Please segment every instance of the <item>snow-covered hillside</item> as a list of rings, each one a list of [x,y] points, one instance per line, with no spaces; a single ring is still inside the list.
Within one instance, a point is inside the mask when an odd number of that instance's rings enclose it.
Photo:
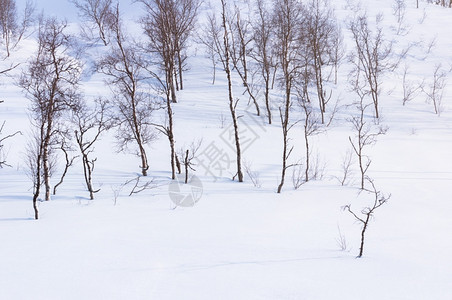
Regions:
[[[0,171],[0,299],[362,299],[452,299],[452,200],[452,10],[421,1],[417,9],[415,1],[405,1],[406,11],[400,27],[394,12],[395,0],[360,1],[338,0],[331,3],[344,37],[345,55],[339,67],[337,84],[327,82],[338,108],[329,126],[310,137],[313,164],[317,166],[318,176],[295,189],[297,166],[288,170],[282,193],[275,192],[281,179],[282,135],[279,111],[282,93],[277,84],[271,92],[273,124],[269,125],[265,115],[258,117],[245,92],[240,78],[235,72],[232,79],[241,131],[245,180],[241,183],[231,179],[236,174],[235,153],[226,74],[218,62],[216,70],[216,83],[212,84],[212,66],[204,45],[193,40],[189,49],[188,70],[184,75],[184,89],[177,92],[178,103],[173,104],[176,149],[188,149],[199,141],[198,158],[193,166],[196,183],[183,184],[183,173],[172,181],[168,138],[162,134],[147,147],[150,168],[147,177],[139,177],[139,158],[128,152],[117,153],[114,128],[103,134],[94,147],[93,157],[97,157],[92,184],[101,190],[89,201],[79,157],[70,168],[64,182],[50,201],[39,201],[40,220],[35,220],[32,203],[33,184],[28,175],[26,147],[31,138],[30,101],[18,85],[18,79],[36,50],[36,32],[25,38],[7,59],[0,61],[0,71],[19,62],[19,67],[0,77],[0,127],[0,139],[17,131],[22,133],[3,141],[7,164]],[[373,200],[373,194],[360,189],[359,167],[350,142],[357,135],[350,121],[356,115],[356,93],[352,91],[348,76],[352,67],[346,56],[354,50],[353,36],[347,28],[357,10],[367,12],[371,29],[380,13],[384,39],[393,42],[393,58],[409,49],[396,68],[383,75],[380,98],[380,120],[376,125],[370,109],[364,116],[368,125],[387,128],[386,134],[378,136],[375,145],[365,147],[365,153],[372,161],[366,173],[388,202],[376,211],[367,228],[364,256],[358,259],[362,225],[342,207],[350,204],[357,214]],[[81,86],[88,102],[98,96],[113,97],[104,75],[90,72],[94,59],[109,50],[100,44],[84,53],[85,69]],[[289,164],[305,162],[304,117],[302,108],[294,103],[290,113],[294,126],[289,133],[292,150]],[[43,0],[37,3],[38,10],[68,20],[70,32],[78,32],[77,13],[71,2]],[[434,106],[419,86],[427,91],[432,84],[435,67],[440,64],[446,75],[440,114],[435,114]],[[130,35],[140,38],[141,28],[136,22],[143,12],[139,4],[120,0],[124,22]],[[220,0],[200,5],[197,32],[207,23],[207,15],[213,8],[220,16]],[[64,165],[64,156],[60,152],[52,184],[57,184]],[[404,104],[404,71],[406,69],[405,86],[417,87],[413,98]],[[345,184],[341,185],[347,153],[353,158]],[[138,177],[140,186],[149,181],[149,188],[129,196]],[[166,122],[164,110],[155,112],[153,123],[162,124]],[[175,206],[174,201],[182,199],[197,202],[191,207]],[[217,156],[216,164],[205,165],[212,154]],[[264,112],[265,103],[260,95],[258,104]],[[17,1],[20,9],[26,1]]]

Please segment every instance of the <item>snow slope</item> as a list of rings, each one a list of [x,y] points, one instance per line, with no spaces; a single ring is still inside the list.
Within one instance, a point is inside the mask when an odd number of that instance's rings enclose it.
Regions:
[[[281,130],[276,118],[273,125],[267,125],[248,108],[237,77],[235,95],[240,98],[241,121],[252,141],[244,152],[245,158],[259,174],[261,188],[255,187],[247,176],[244,183],[233,182],[234,164],[214,177],[199,165],[196,172],[203,185],[202,196],[194,207],[174,207],[169,195],[170,172],[168,142],[163,136],[149,148],[150,175],[155,181],[156,188],[128,197],[132,185],[122,186],[126,181],[137,177],[138,161],[133,155],[114,152],[114,132],[104,135],[96,147],[97,162],[94,178],[95,185],[101,188],[94,201],[89,201],[83,184],[81,164],[76,164],[52,201],[40,203],[41,220],[33,221],[30,180],[26,176],[24,152],[29,126],[27,115],[28,101],[14,83],[14,77],[2,77],[1,89],[0,120],[6,120],[5,133],[21,130],[24,134],[7,141],[8,162],[13,167],[0,169],[0,299],[323,299],[452,299],[452,218],[451,186],[452,182],[452,78],[450,74],[443,102],[444,110],[439,118],[422,93],[403,107],[402,102],[401,76],[404,65],[409,65],[411,81],[430,80],[435,64],[452,65],[451,10],[421,3],[419,10],[407,2],[406,25],[412,29],[404,36],[395,36],[391,0],[378,0],[363,4],[372,18],[381,10],[384,14],[385,35],[396,39],[397,51],[417,41],[399,69],[385,77],[382,99],[382,123],[390,129],[369,151],[373,162],[368,172],[381,191],[391,195],[390,202],[378,210],[368,229],[364,257],[356,260],[360,238],[360,224],[340,208],[348,203],[359,208],[367,196],[359,192],[357,185],[341,186],[336,178],[341,175],[341,161],[349,146],[348,137],[354,134],[347,119],[353,111],[345,106],[354,100],[346,85],[347,63],[340,70],[340,81],[334,95],[341,97],[343,105],[330,129],[312,139],[314,150],[325,167],[323,180],[308,182],[296,191],[292,188],[290,171],[282,194],[275,193],[280,174]],[[190,71],[186,73],[185,90],[179,93],[179,103],[174,106],[177,147],[188,145],[194,140],[202,139],[201,153],[213,144],[232,160],[235,154],[226,141],[229,122],[226,81],[221,69],[217,69],[217,83],[211,86],[211,68],[200,45],[193,45],[194,57],[190,58]],[[67,16],[70,21],[75,19],[73,6],[66,2],[40,1],[39,5],[47,12]],[[98,75],[83,82],[88,97],[110,92]],[[304,152],[302,128],[298,126],[291,132],[294,149],[293,161],[301,159]],[[26,40],[13,56],[12,60],[25,61],[34,50],[33,40]],[[344,27],[352,12],[344,1],[335,1],[336,13]],[[140,10],[123,1],[131,21]],[[339,228],[346,241],[346,250],[339,249]],[[434,38],[437,42],[428,57],[425,50]],[[355,163],[353,179],[359,180]],[[349,51],[352,42],[346,40]]]

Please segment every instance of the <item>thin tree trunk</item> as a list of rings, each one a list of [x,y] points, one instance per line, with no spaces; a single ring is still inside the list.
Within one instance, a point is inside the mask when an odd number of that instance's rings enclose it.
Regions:
[[[266,73],[265,82],[265,101],[267,112],[268,120],[268,122],[271,126],[272,122],[272,116],[271,112],[269,95],[270,83],[270,76],[269,72]]]
[[[36,179],[35,185],[35,189],[33,197],[33,204],[34,214],[35,220],[38,220],[39,216],[38,208],[37,203],[38,198],[40,193],[41,181],[41,154],[38,154],[37,159],[36,168],[37,166],[35,177],[36,175],[35,181]],[[38,150],[41,151],[41,150],[42,149]]]
[[[365,239],[365,232],[367,228],[368,223],[370,215],[368,214],[366,218],[366,220],[363,225],[363,228],[361,234],[361,240],[360,249],[359,253],[358,258],[361,258],[363,254]]]
[[[288,126],[289,120],[290,98],[290,90],[291,90],[288,76],[286,76],[286,96],[284,112],[284,117],[281,112],[280,110],[283,134],[283,157],[282,166],[281,181],[278,187],[277,193],[281,193],[282,188],[284,184],[286,171],[287,167],[288,149],[288,130],[289,130]]]
[[[184,86],[183,88],[183,69],[181,55],[180,50],[177,51],[178,59],[178,64],[179,74],[180,90],[183,90]]]
[[[51,190],[50,185],[50,175],[49,156],[49,152],[50,136],[49,129],[48,131],[45,138],[43,146],[43,153],[42,158],[43,164],[45,192],[45,201],[49,201],[50,199],[50,194]],[[48,130],[50,126],[51,125],[48,125]]]
[[[188,158],[189,154],[189,150],[187,148],[185,157],[184,161],[185,171],[185,184],[189,183],[188,182],[188,178],[189,164]]]
[[[306,152],[306,160],[305,177],[305,181],[308,182],[309,180],[309,175],[310,161],[309,157],[310,157],[309,143],[308,134],[306,130],[307,130],[307,125],[308,119],[306,119],[305,130],[305,134]]]
[[[230,110],[234,128],[235,142],[236,146],[237,166],[237,174],[239,182],[243,182],[243,174],[241,170],[241,152],[239,136],[238,125],[237,119],[235,111],[235,107],[232,90],[232,86],[231,71],[229,65],[230,61],[229,52],[229,47],[227,25],[225,11],[225,1],[221,0],[222,4],[222,20],[224,31],[224,35],[223,39],[225,50],[225,69],[227,76],[228,83],[229,105]]]

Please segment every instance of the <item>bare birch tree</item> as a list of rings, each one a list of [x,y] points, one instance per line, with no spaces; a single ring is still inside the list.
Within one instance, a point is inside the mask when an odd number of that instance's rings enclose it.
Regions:
[[[447,72],[442,69],[442,64],[437,64],[434,69],[432,81],[427,88],[421,85],[421,89],[427,97],[427,101],[432,103],[434,108],[434,113],[440,116],[443,109],[443,105],[442,103],[444,91],[447,83]]]
[[[28,175],[32,182],[33,191],[32,204],[33,202],[34,218],[37,220],[39,216],[38,202],[41,190],[43,179],[42,163],[43,147],[43,142],[45,138],[45,124],[41,122],[41,124],[33,123],[33,119],[31,121],[33,125],[33,131],[32,136],[27,145],[26,152],[26,162],[28,170]]]
[[[169,0],[136,0],[143,4],[146,14],[140,21],[150,42],[147,45],[148,50],[158,56],[160,61],[161,69],[165,71],[166,77],[165,81],[171,93],[172,102],[177,103],[176,90],[183,89],[183,73],[187,57],[186,53],[189,39],[194,29],[198,10],[200,4],[198,0],[183,0],[179,1]]]
[[[274,36],[274,32],[272,28],[271,12],[267,9],[267,4],[265,0],[257,0],[256,6],[257,4],[253,25],[253,36],[254,46],[250,54],[257,64],[258,65],[259,73],[264,83],[264,98],[268,121],[269,124],[272,124],[272,116],[270,98],[270,92],[272,85],[272,77],[276,68],[275,52],[273,50],[273,43],[272,39]]]
[[[283,140],[282,167],[281,180],[276,191],[280,193],[284,184],[285,177],[287,169],[293,166],[287,163],[293,148],[289,144],[289,132],[295,123],[290,123],[290,111],[292,104],[292,91],[295,79],[300,70],[298,58],[299,44],[301,39],[299,35],[303,33],[302,21],[303,8],[299,2],[295,0],[274,0],[274,6],[273,25],[275,29],[275,44],[278,45],[277,50],[277,57],[281,72],[279,82],[283,89],[283,102],[279,109],[282,128]]]
[[[360,181],[360,188],[363,190],[365,186],[366,173],[372,161],[366,152],[367,148],[375,144],[378,136],[386,133],[387,128],[380,126],[377,129],[373,123],[366,120],[365,115],[366,111],[370,106],[372,104],[365,104],[364,101],[366,94],[359,94],[360,99],[356,105],[358,113],[349,119],[349,121],[352,125],[355,132],[355,137],[353,138],[349,135],[349,141],[358,160],[361,180]]]
[[[344,206],[343,209],[347,211],[362,225],[361,234],[361,239],[359,253],[357,258],[361,258],[364,252],[365,240],[365,235],[369,225],[370,220],[372,219],[374,215],[376,210],[386,203],[387,203],[391,196],[392,195],[386,196],[380,191],[376,187],[372,179],[366,178],[369,182],[371,186],[371,190],[366,190],[369,194],[373,196],[373,201],[367,206],[362,209],[360,213],[356,212],[352,209],[351,204]]]
[[[22,39],[31,25],[32,25],[34,21],[33,16],[35,8],[33,2],[27,0],[21,19],[18,14],[15,0],[0,0],[0,28],[2,39],[2,43],[4,44],[6,52],[6,57],[9,57],[12,49],[14,49]]]
[[[108,102],[101,99],[96,99],[95,103],[95,107],[91,108],[85,101],[81,101],[73,108],[72,117],[72,121],[75,125],[75,130],[74,132],[77,145],[79,149],[82,161],[85,183],[91,199],[92,201],[94,198],[94,193],[97,193],[101,189],[94,189],[93,186],[92,180],[95,163],[98,159],[91,156],[94,151],[94,145],[100,137],[102,133],[111,127],[112,123],[108,118]]]
[[[70,0],[75,6],[78,10],[79,16],[83,22],[81,26],[82,33],[86,39],[90,40],[101,40],[106,47],[109,42],[108,33],[109,23],[112,19],[113,0]]]
[[[310,0],[306,8],[307,19],[306,23],[308,36],[307,44],[311,58],[311,65],[314,77],[322,124],[325,123],[326,106],[331,98],[331,92],[327,92],[325,85],[327,79],[325,67],[326,68],[334,64],[335,58],[335,50],[338,51],[337,47],[341,46],[338,43],[340,35],[338,27],[335,21],[335,16],[328,0]]]
[[[249,18],[243,18],[241,12],[242,8],[236,2],[233,13],[228,21],[229,23],[231,39],[230,48],[230,54],[233,68],[240,77],[245,88],[245,93],[247,93],[255,108],[257,116],[260,116],[260,108],[257,99],[256,85],[254,81],[254,73],[249,71],[253,68],[251,68],[249,60],[252,44],[252,39],[251,20]]]
[[[116,136],[118,145],[120,151],[125,151],[132,145],[136,149],[135,153],[140,159],[141,163],[140,168],[143,176],[147,176],[149,165],[145,146],[156,138],[151,119],[154,108],[150,95],[143,91],[146,85],[146,81],[148,77],[146,70],[146,66],[149,62],[143,57],[138,48],[133,45],[128,39],[121,22],[118,5],[113,11],[111,25],[112,39],[110,45],[110,50],[97,64],[96,68],[98,72],[107,75],[107,82],[115,94],[113,100],[117,108],[117,113],[114,117],[117,124],[117,132]]]
[[[382,28],[378,27],[378,23],[375,33],[370,29],[367,14],[357,16],[348,26],[353,36],[355,47],[354,51],[350,57],[350,60],[354,66],[352,73],[354,77],[363,76],[362,80],[366,83],[366,89],[372,97],[375,115],[378,120],[379,117],[379,96],[381,92],[381,78],[384,73],[395,68],[396,64],[390,61],[390,57],[392,50],[392,43],[385,40]]]
[[[243,182],[242,164],[241,149],[239,133],[238,121],[236,109],[238,103],[238,99],[234,99],[232,88],[232,83],[230,63],[230,46],[231,40],[230,33],[230,29],[227,21],[228,17],[227,15],[229,10],[226,3],[226,0],[221,0],[222,9],[221,18],[221,22],[223,29],[223,47],[221,59],[226,73],[228,84],[229,109],[230,111],[234,129],[234,138],[235,142],[236,154],[237,172],[234,178],[237,176],[239,182]]]
[[[31,59],[27,70],[22,73],[19,83],[31,101],[30,112],[34,125],[41,132],[34,138],[42,140],[36,141],[33,149],[38,152],[33,157],[40,160],[35,162],[36,170],[42,170],[43,180],[45,187],[45,199],[50,200],[51,157],[54,146],[58,144],[58,136],[64,131],[61,127],[63,116],[80,97],[79,84],[82,67],[78,57],[70,56],[72,47],[70,36],[64,32],[67,26],[65,22],[59,21],[55,18],[47,18],[41,17],[38,36],[38,51]]]

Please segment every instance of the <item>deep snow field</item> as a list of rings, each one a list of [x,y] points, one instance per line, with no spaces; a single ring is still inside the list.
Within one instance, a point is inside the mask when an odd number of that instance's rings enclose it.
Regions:
[[[238,109],[249,142],[242,155],[258,176],[262,187],[255,187],[247,175],[243,184],[233,180],[235,163],[223,163],[224,170],[207,170],[198,165],[195,173],[202,183],[202,195],[193,207],[175,207],[170,198],[170,158],[167,138],[163,135],[147,149],[150,163],[149,180],[154,179],[154,188],[129,197],[132,186],[122,184],[138,175],[140,160],[131,153],[115,153],[114,131],[104,134],[94,149],[98,159],[94,173],[94,185],[102,190],[90,201],[85,189],[81,164],[77,160],[51,202],[39,202],[40,220],[33,220],[32,183],[27,176],[24,150],[30,131],[27,109],[29,102],[15,82],[36,48],[32,37],[24,40],[9,60],[0,61],[0,69],[13,61],[24,63],[7,77],[1,77],[0,94],[0,122],[6,121],[3,135],[20,130],[24,134],[4,141],[9,167],[0,168],[0,299],[10,300],[23,299],[376,299],[452,299],[452,73],[449,73],[443,100],[443,112],[438,117],[423,93],[402,106],[402,73],[406,64],[411,82],[431,81],[434,65],[440,62],[446,70],[452,68],[452,10],[420,1],[420,8],[416,10],[415,1],[407,1],[405,24],[411,30],[405,35],[396,35],[391,0],[362,1],[371,20],[382,11],[385,38],[395,39],[395,50],[400,51],[412,43],[416,43],[398,69],[384,77],[381,98],[381,124],[389,128],[367,152],[372,161],[368,173],[380,191],[391,197],[387,204],[378,209],[368,228],[364,256],[358,260],[361,224],[340,208],[345,205],[364,206],[369,195],[360,192],[358,165],[354,161],[350,184],[342,186],[339,180],[343,158],[350,146],[348,137],[355,134],[347,120],[353,112],[355,95],[349,91],[347,80],[349,65],[345,60],[339,71],[339,82],[332,92],[335,98],[341,98],[340,107],[331,126],[324,132],[310,139],[313,151],[323,169],[323,179],[310,181],[295,191],[292,184],[292,170],[288,171],[282,194],[276,193],[281,170],[282,137],[276,101],[273,108],[274,123],[270,126],[249,107],[238,77],[234,78],[235,96],[240,98]],[[213,145],[233,161],[234,151],[226,141],[231,122],[228,106],[226,75],[218,65],[216,84],[212,85],[212,69],[201,45],[193,43],[184,90],[178,92],[179,102],[173,106],[177,149],[202,138],[201,153]],[[45,12],[76,21],[74,9],[70,2],[44,0],[37,3]],[[343,0],[332,2],[343,31],[348,52],[354,47],[345,25],[353,13]],[[111,93],[99,74],[85,77],[83,87],[88,98]],[[289,161],[295,162],[303,158],[305,148],[301,124],[289,132],[294,151]],[[140,6],[123,0],[125,15],[132,25],[141,12]],[[181,193],[191,193],[190,185],[182,185]],[[339,246],[340,235],[346,240],[346,250]],[[204,21],[207,8],[202,6],[200,22]],[[434,39],[436,44],[427,55],[427,48]],[[58,171],[52,180],[59,180]]]

